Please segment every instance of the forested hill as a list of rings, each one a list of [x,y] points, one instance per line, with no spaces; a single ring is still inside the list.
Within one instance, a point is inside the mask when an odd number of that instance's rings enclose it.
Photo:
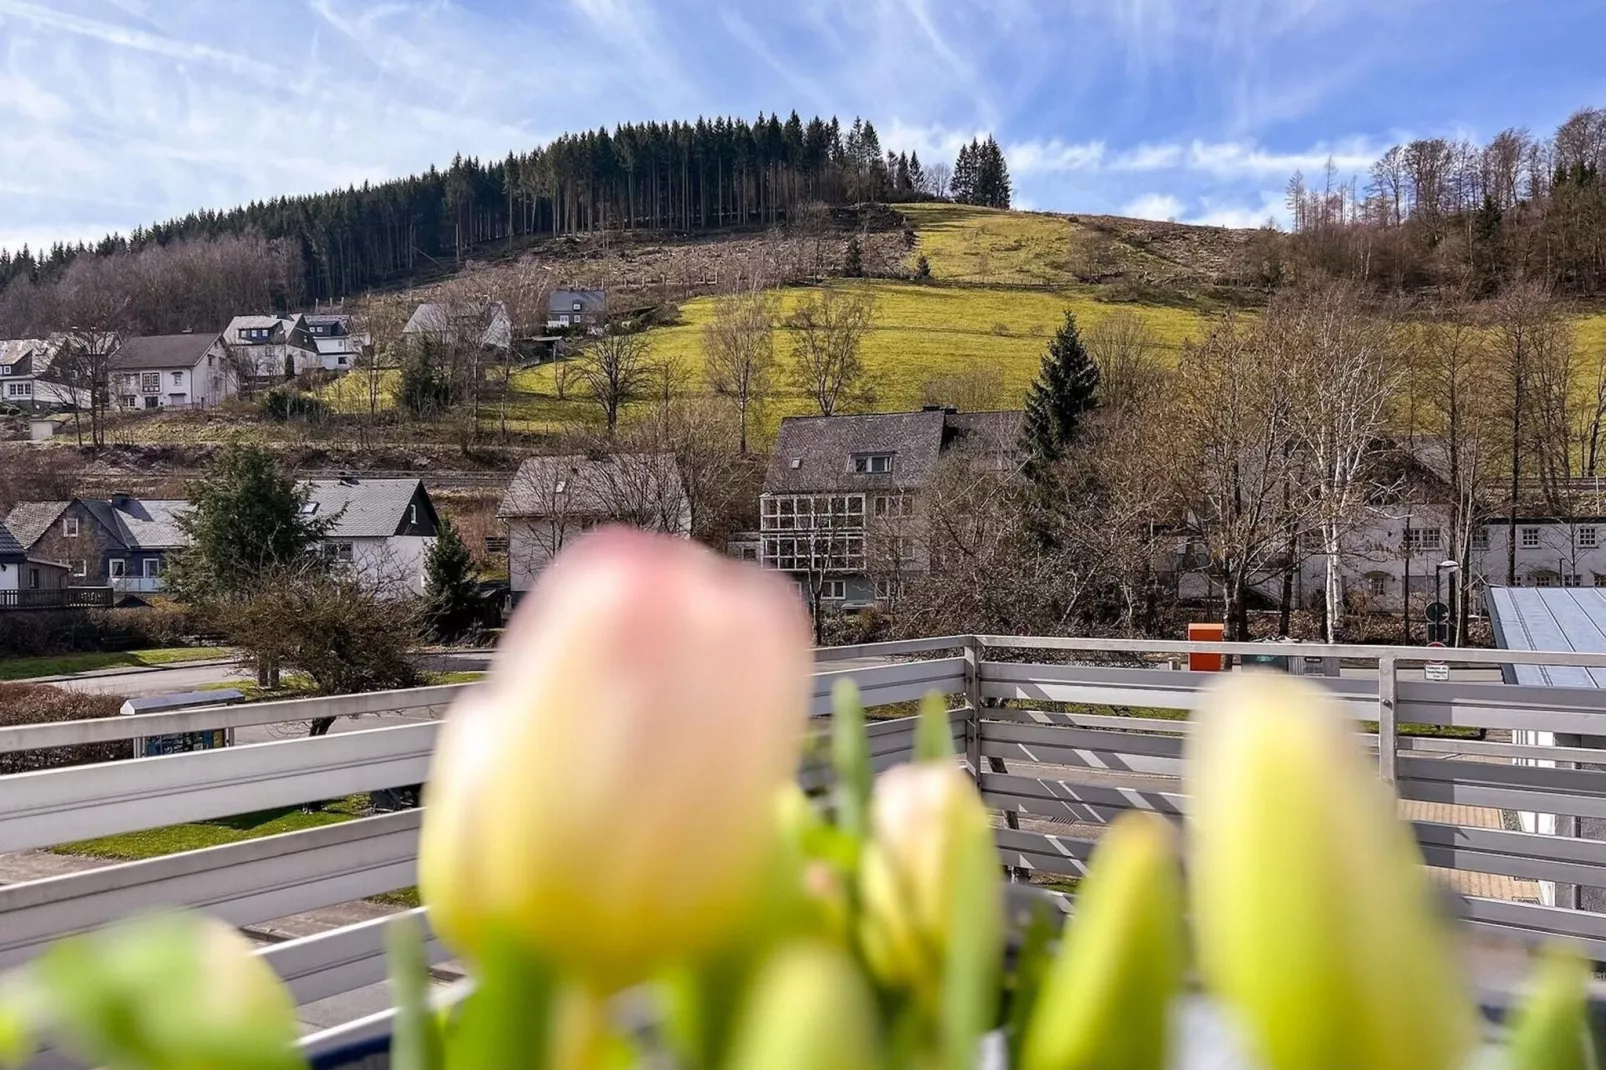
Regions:
[[[279,198],[225,211],[208,211],[103,239],[92,251],[100,256],[193,239],[257,232],[302,261],[305,299],[331,300],[409,277],[435,265],[456,265],[475,245],[526,236],[641,227],[684,231],[779,222],[799,203],[918,199],[952,192],[962,202],[1008,207],[1008,173],[996,142],[967,146],[956,173],[945,163],[927,167],[915,155],[884,153],[873,123],[856,119],[846,128],[835,118],[803,121],[794,111],[788,118],[714,119],[633,125],[562,136],[549,144],[496,162],[458,156],[448,168],[374,185],[315,195]],[[84,247],[58,246],[43,254],[0,252],[0,284],[20,275],[49,277],[61,272]]]

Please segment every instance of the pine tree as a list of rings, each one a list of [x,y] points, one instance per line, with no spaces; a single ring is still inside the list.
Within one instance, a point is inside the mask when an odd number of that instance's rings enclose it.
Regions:
[[[863,276],[862,253],[857,235],[850,238],[847,248],[843,270],[844,277],[859,278]]]
[[[972,203],[990,207],[1008,209],[1011,202],[1011,185],[1006,161],[1001,149],[994,137],[989,136],[984,144],[980,145],[976,151],[976,175]]]
[[[969,145],[962,146],[956,160],[950,181],[950,192],[954,201],[963,204],[973,203],[976,179],[976,158],[978,151],[978,145],[974,141]]]
[[[442,517],[435,540],[425,558],[424,618],[432,634],[442,642],[458,642],[471,633],[481,620],[483,602],[474,573],[474,568],[469,550],[449,518]]]
[[[1052,465],[1064,456],[1077,435],[1085,415],[1097,406],[1098,366],[1081,342],[1074,314],[1067,310],[1064,322],[1051,340],[1043,357],[1039,377],[1029,390],[1021,430],[1021,452],[1027,459],[1027,474],[1035,480],[1041,479]]]
[[[923,193],[927,192],[925,187],[926,181],[924,172],[918,156],[918,152],[910,152],[908,169],[911,187],[914,191]]]

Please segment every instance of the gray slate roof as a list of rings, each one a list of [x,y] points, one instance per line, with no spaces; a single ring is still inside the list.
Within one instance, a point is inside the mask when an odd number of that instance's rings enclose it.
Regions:
[[[11,533],[4,524],[0,524],[0,558],[20,558],[25,556],[24,548]]]
[[[1021,415],[1018,411],[959,414],[937,409],[914,412],[783,418],[764,484],[765,493],[815,493],[837,490],[916,489],[928,482],[941,454],[962,445],[979,445],[1006,452],[1012,448]],[[892,453],[892,472],[887,474],[855,473],[853,463],[856,455]]]
[[[582,515],[610,516],[639,509],[644,501],[664,501],[667,494],[684,496],[684,488],[673,454],[627,453],[595,456],[581,454],[535,456],[524,460],[497,509],[500,518]]]
[[[31,547],[44,535],[71,503],[70,501],[25,501],[16,503],[5,519],[4,525],[22,546]]]
[[[113,370],[156,370],[193,368],[200,363],[219,336],[214,333],[198,333],[139,337],[127,339],[111,359],[110,366]]]
[[[447,339],[456,332],[457,326],[449,309],[439,303],[422,303],[415,310],[404,327],[403,334],[416,334],[436,335]],[[504,303],[497,301],[490,301],[480,311],[480,322],[483,326],[481,345],[507,349],[511,344],[511,325]]]
[[[422,485],[419,479],[364,479],[353,477],[345,480],[307,480],[311,492],[309,501],[319,506],[311,517],[314,521],[339,514],[339,518],[327,534],[328,538],[390,538],[401,528],[414,495]]]
[[[598,314],[606,311],[607,300],[606,291],[600,290],[554,290],[549,297],[549,313],[572,313],[575,301],[581,302],[583,314]]]

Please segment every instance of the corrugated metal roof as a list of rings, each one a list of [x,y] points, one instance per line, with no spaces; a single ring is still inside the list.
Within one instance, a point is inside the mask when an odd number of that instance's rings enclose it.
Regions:
[[[1497,645],[1503,649],[1606,653],[1606,588],[1531,588],[1494,586],[1487,588],[1486,603]],[[1606,688],[1606,670],[1568,666],[1506,665],[1501,669],[1508,683],[1579,688]]]

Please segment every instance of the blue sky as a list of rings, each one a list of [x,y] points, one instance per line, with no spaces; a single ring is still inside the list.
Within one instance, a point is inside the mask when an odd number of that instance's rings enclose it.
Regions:
[[[1509,125],[1546,133],[1578,106],[1606,104],[1606,0],[600,0],[0,0],[0,247],[92,237],[195,209],[396,176],[463,154],[501,155],[569,130],[631,120],[785,111],[871,117],[888,146],[948,160],[961,140],[992,131],[1010,156],[1019,206],[1246,225],[1281,215],[1282,187],[1295,167],[1312,172],[1331,154],[1343,170],[1361,167],[1390,142],[1417,135],[1486,137]]]

